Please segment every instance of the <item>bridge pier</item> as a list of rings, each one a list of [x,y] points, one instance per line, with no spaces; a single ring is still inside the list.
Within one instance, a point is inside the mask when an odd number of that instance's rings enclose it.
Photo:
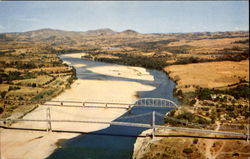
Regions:
[[[248,124],[247,126],[247,142],[249,142],[250,132],[250,126]],[[250,117],[249,119],[249,124],[250,122]]]
[[[47,108],[46,114],[47,122],[48,120],[47,125],[47,127],[46,131],[49,132],[53,131],[52,130],[51,121],[50,108]]]
[[[153,111],[152,114],[152,138],[154,141],[155,135],[155,111]]]

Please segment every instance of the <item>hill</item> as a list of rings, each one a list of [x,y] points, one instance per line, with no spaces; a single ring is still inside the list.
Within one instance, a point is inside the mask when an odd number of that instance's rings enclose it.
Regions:
[[[89,30],[85,32],[86,35],[90,35],[94,36],[101,35],[112,35],[116,33],[116,32],[108,28],[103,28],[103,29]]]
[[[129,30],[125,30],[119,33],[131,35],[135,35],[139,33],[133,30],[127,29]]]

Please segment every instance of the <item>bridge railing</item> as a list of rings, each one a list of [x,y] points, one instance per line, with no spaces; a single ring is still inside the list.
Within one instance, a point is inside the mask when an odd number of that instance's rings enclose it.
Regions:
[[[42,101],[44,100],[39,101],[35,101],[19,100],[12,100],[8,99],[8,100],[5,99],[4,101],[23,102],[31,103],[35,103],[45,105],[53,105],[50,103],[53,103],[55,105],[67,106],[68,103],[70,107],[71,106],[75,106],[72,104],[80,104],[77,106],[84,106],[87,104],[96,104],[108,106],[115,105],[118,107],[121,106],[125,107],[128,106],[141,106],[160,107],[169,107],[173,108],[178,107],[173,101],[167,99],[159,98],[142,98],[133,103],[128,103],[112,102],[108,102],[90,101],[76,101],[64,100],[60,100]]]

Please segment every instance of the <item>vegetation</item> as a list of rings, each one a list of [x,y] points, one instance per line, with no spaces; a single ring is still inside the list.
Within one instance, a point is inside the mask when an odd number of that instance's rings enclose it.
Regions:
[[[10,86],[8,90],[8,91],[22,89],[20,87],[16,86]]]
[[[46,97],[51,96],[54,92],[55,90],[48,89],[50,90],[46,90],[40,93],[32,98],[31,97],[31,101],[36,101],[44,99]]]
[[[107,62],[112,63],[123,64],[127,65],[134,66],[144,67],[152,69],[157,69],[161,70],[166,64],[164,59],[160,58],[145,57],[137,55],[124,55],[117,59],[105,58],[98,58],[95,60],[102,62]]]
[[[62,60],[60,60],[54,52],[51,52],[51,49],[40,48],[33,51],[26,49],[22,49],[22,51],[6,51],[2,54],[0,54],[0,83],[3,87],[1,85],[0,94],[0,107],[1,110],[0,117],[7,117],[11,115],[14,111],[19,110],[20,115],[30,110],[28,109],[33,109],[35,105],[25,101],[32,101],[47,100],[54,96],[59,94],[64,88],[72,83],[75,78],[76,74],[74,69],[70,70],[69,66],[62,64]],[[15,102],[15,100],[20,100],[20,102]]]
[[[186,148],[182,150],[184,151],[183,152],[187,154],[193,153],[193,150],[190,148]]]
[[[197,88],[195,92],[190,92],[184,93],[180,90],[176,91],[176,95],[178,95],[183,102],[183,104],[190,107],[183,108],[181,107],[170,112],[169,117],[165,117],[165,123],[175,126],[182,126],[193,127],[192,123],[195,124],[206,125],[208,126],[215,123],[215,121],[220,121],[224,120],[225,123],[240,120],[242,121],[246,120],[246,122],[250,112],[248,103],[249,93],[249,84],[242,84],[238,83],[240,84],[228,89],[221,90],[215,89],[201,88]],[[194,105],[198,99],[200,108],[193,109]]]
[[[176,116],[175,115],[175,119],[176,119],[178,120],[174,120],[171,118],[166,117],[165,119],[165,123],[166,123],[176,126],[187,126],[191,127],[196,125],[192,125],[190,124],[195,124],[206,125],[210,124],[210,121],[206,119],[192,113],[188,112],[185,112],[183,113]]]
[[[72,53],[78,53],[83,51],[84,50],[78,49],[66,49],[54,50],[52,47],[53,52],[59,54]]]
[[[159,46],[166,45],[172,42],[175,42],[179,40],[175,39],[169,39],[167,40],[163,40],[150,42],[146,42],[130,43],[127,45],[130,47],[137,48],[141,50],[142,51],[148,51],[152,50],[159,49]]]
[[[4,110],[4,108],[0,107],[0,114],[2,114]]]
[[[34,63],[30,62],[26,63],[20,63],[18,61],[16,67],[19,69],[28,69],[37,68],[37,67]]]
[[[211,95],[214,94],[227,94],[232,96],[236,99],[243,98],[248,99],[249,97],[249,85],[247,84],[243,84],[245,85],[240,85],[234,88],[232,88],[225,90],[220,90],[204,88],[199,88],[201,89],[196,90],[196,93],[195,91],[197,97],[199,98],[197,99],[206,100],[211,100]]]
[[[249,39],[245,39],[247,40],[240,40],[233,42],[237,44],[239,43],[242,44],[246,44],[249,43]]]

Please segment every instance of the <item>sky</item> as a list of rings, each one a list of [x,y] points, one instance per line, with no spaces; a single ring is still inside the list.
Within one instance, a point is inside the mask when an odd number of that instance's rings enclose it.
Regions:
[[[75,1],[71,2],[67,1],[9,1],[0,1],[0,33],[7,32],[21,32],[46,28],[74,31],[84,31],[105,28],[109,28],[119,32],[127,29],[131,29],[143,33],[165,33],[188,32],[200,32],[207,31],[211,32],[222,31],[230,31],[249,30],[249,8],[248,1],[119,1]]]

